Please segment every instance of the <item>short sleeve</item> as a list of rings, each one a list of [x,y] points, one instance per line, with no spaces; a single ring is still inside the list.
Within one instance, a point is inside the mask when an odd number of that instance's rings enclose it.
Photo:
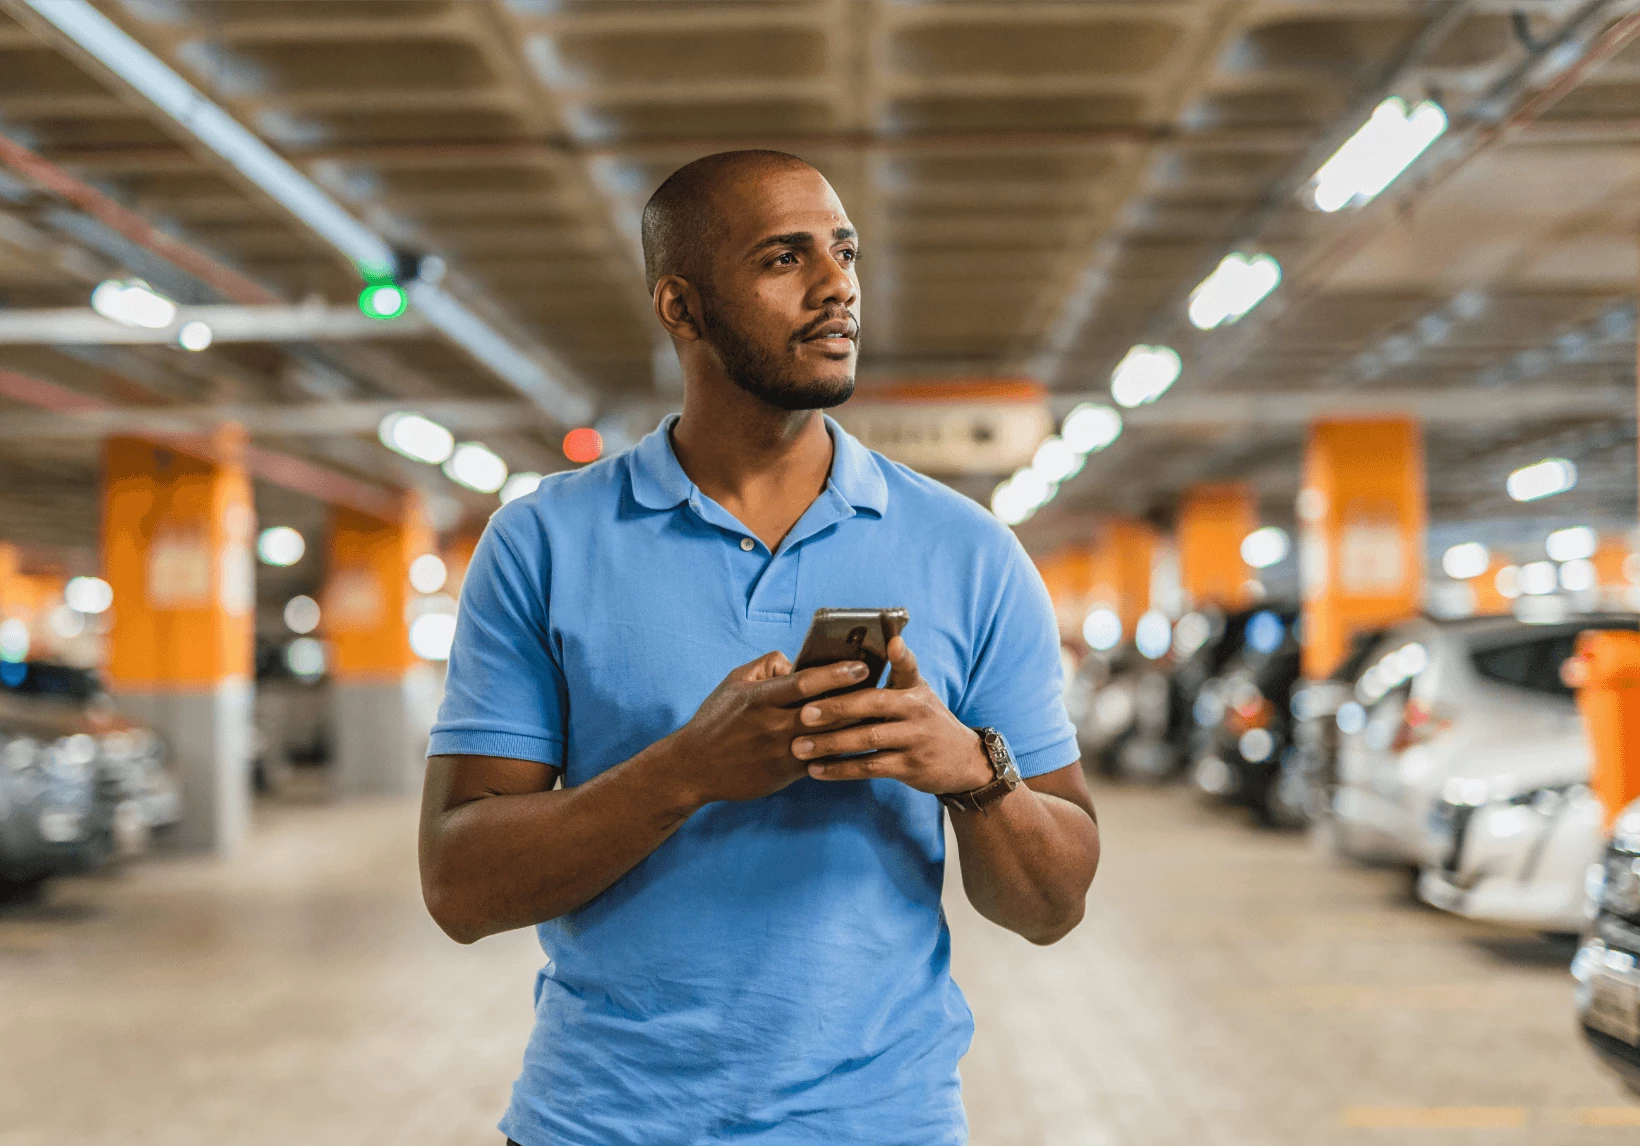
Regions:
[[[508,532],[499,513],[493,518],[477,547],[462,586],[456,631],[448,664],[445,695],[429,742],[428,755],[471,754],[530,760],[561,767],[564,761],[567,691],[564,676],[551,647],[548,624],[550,556],[543,536],[520,545]]]
[[[1074,728],[1067,715],[1063,697],[1063,671],[1057,621],[1045,586],[1035,567],[1018,542],[1010,537],[1007,561],[1000,575],[991,579],[997,586],[987,622],[978,631],[974,665],[956,714],[968,727],[995,727],[1007,738],[1022,777],[1041,775],[1077,762],[1080,755]]]

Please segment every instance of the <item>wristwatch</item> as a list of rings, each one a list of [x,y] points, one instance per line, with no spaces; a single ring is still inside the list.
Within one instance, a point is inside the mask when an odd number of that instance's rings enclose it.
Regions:
[[[994,774],[994,780],[978,788],[964,792],[940,794],[937,799],[948,808],[967,812],[982,811],[989,805],[1003,798],[1020,786],[1022,780],[1006,740],[997,729],[989,727],[981,727],[973,730],[979,736]]]

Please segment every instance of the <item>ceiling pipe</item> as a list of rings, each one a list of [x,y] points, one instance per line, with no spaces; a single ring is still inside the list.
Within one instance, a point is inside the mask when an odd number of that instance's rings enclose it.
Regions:
[[[356,219],[299,170],[85,0],[0,0],[6,8],[34,26],[48,28],[153,106],[359,268],[378,268],[385,273],[398,264],[396,254],[387,240]],[[404,284],[414,306],[450,341],[561,423],[572,425],[590,420],[595,408],[568,366],[538,348],[522,349],[467,305],[437,285],[418,280]]]

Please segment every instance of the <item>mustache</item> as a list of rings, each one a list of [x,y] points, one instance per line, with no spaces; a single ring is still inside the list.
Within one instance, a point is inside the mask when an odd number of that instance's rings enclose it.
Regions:
[[[825,312],[793,334],[790,341],[793,346],[814,336],[826,325],[841,321],[849,324],[845,335],[855,342],[859,340],[860,328],[858,320],[846,310],[840,308]]]

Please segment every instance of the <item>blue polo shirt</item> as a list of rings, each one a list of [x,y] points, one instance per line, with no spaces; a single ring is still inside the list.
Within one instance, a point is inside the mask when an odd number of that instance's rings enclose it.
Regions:
[[[536,1022],[501,1130],[525,1146],[679,1146],[721,1143],[929,1146],[967,1141],[957,1068],[972,1036],[972,1016],[949,972],[949,937],[941,907],[945,838],[939,801],[893,780],[821,782],[806,778],[763,800],[706,805],[642,863],[585,906],[537,928],[547,960],[535,983]],[[673,455],[670,418],[629,453],[547,480],[493,515],[466,576],[444,701],[428,754],[486,754],[562,766],[566,785],[579,785],[681,727],[730,670],[776,648],[795,660],[813,610],[823,607],[907,607],[907,639],[930,686],[965,724],[1000,728],[1027,777],[1076,762],[1075,735],[1063,709],[1057,626],[1042,580],[1010,531],[974,502],[863,447],[828,418],[835,453],[828,485],[773,553],[733,516],[694,486]]]

